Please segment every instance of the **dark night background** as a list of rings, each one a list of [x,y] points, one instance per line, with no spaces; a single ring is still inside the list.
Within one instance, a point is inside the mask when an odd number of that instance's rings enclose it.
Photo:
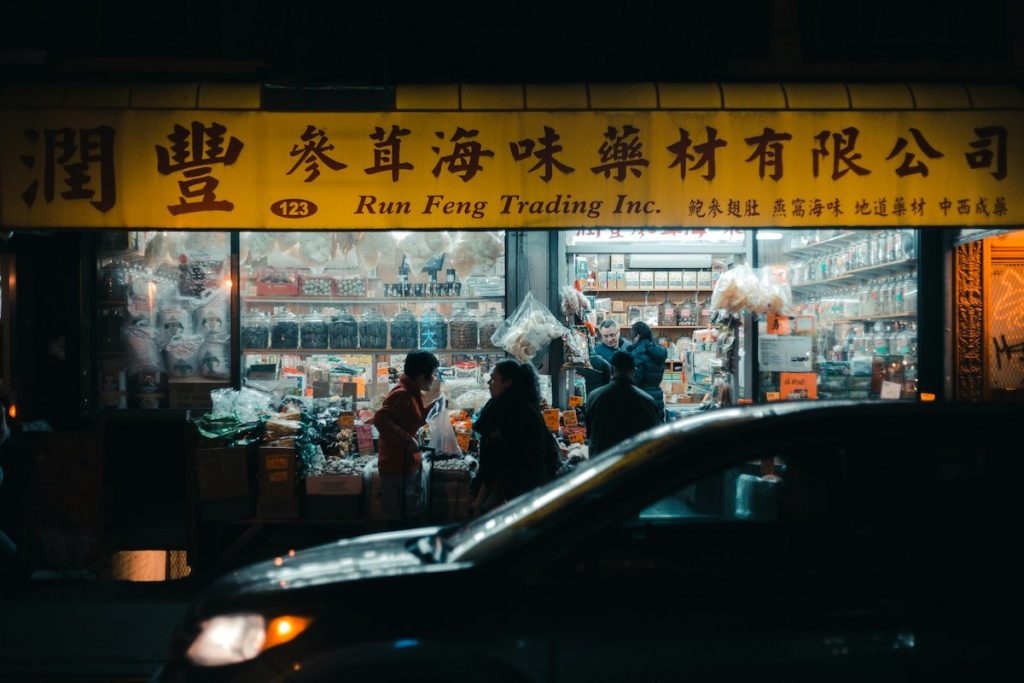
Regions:
[[[270,82],[286,86],[335,85],[384,87],[398,83],[469,82],[590,82],[752,80],[950,80],[967,73],[972,81],[1016,78],[1021,49],[1010,40],[1022,23],[1018,3],[1001,0],[903,0],[844,2],[797,0],[715,0],[711,2],[544,3],[540,2],[366,2],[242,0],[80,0],[1,0],[0,5],[0,76],[13,81],[209,79]]]

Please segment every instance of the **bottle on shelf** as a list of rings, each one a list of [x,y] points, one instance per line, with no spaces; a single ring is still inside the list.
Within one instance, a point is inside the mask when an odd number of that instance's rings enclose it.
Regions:
[[[311,312],[301,317],[299,330],[300,336],[300,344],[302,349],[324,349],[328,348],[329,338],[329,328],[324,316],[317,312]]]
[[[451,348],[464,349],[476,349],[479,345],[479,324],[476,316],[473,311],[465,307],[461,307],[454,311],[449,324],[449,339]]]
[[[270,333],[270,320],[265,313],[258,311],[250,311],[240,319],[240,344],[241,348],[260,349],[265,349],[269,347]]]
[[[484,315],[480,316],[479,323],[479,346],[483,349],[493,349],[497,348],[490,339],[502,324],[505,319],[497,311],[496,307],[490,307]]]
[[[436,307],[432,307],[422,315],[420,322],[420,340],[419,347],[428,350],[448,348],[448,322]]]
[[[276,349],[297,349],[299,342],[299,324],[295,315],[286,310],[281,310],[273,315],[271,319],[271,328],[270,347]]]
[[[367,349],[385,349],[387,344],[387,321],[374,307],[370,307],[361,317],[359,323],[359,342],[360,348]]]
[[[390,325],[390,348],[395,349],[415,348],[418,346],[419,334],[419,323],[415,315],[404,306],[391,320]]]

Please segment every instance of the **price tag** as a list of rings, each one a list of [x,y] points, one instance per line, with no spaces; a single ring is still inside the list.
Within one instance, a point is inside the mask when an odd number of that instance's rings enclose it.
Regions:
[[[766,392],[766,401],[770,402],[779,401],[780,399],[780,392]]]
[[[577,416],[575,410],[568,410],[561,413],[561,415],[563,424],[567,427],[574,427],[578,425]]]
[[[342,412],[338,418],[338,424],[339,428],[346,428],[350,429],[353,428],[355,423],[354,418],[354,414],[350,412]]]
[[[817,399],[817,374],[812,372],[804,373],[800,373],[782,372],[780,382],[780,394],[782,400],[809,399]]]
[[[581,444],[585,442],[585,433],[581,431],[573,431],[569,436],[569,443],[577,443]]]
[[[899,399],[901,395],[901,391],[902,387],[901,384],[893,382],[883,381],[881,387],[880,398],[885,399]]]
[[[568,404],[570,408],[579,407],[583,406],[584,402],[583,398],[577,395],[573,395],[569,397]]]
[[[767,333],[771,335],[787,336],[791,335],[790,320],[788,316],[773,313],[770,313],[767,318]]]
[[[547,428],[552,432],[556,432],[560,429],[559,421],[560,411],[556,408],[552,409],[548,409],[544,411],[544,417]]]

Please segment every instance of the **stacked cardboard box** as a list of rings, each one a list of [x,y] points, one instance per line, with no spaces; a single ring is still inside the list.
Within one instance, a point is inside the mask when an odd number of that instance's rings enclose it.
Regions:
[[[231,448],[219,448],[197,449],[195,453],[195,460],[200,518],[206,520],[224,520],[249,518],[252,514],[253,498],[250,483],[250,470],[249,465],[250,449],[246,447],[235,447]]]
[[[294,448],[261,447],[259,451],[259,491],[257,501],[257,517],[293,519],[300,516],[299,498],[297,494],[296,467],[296,453]]]

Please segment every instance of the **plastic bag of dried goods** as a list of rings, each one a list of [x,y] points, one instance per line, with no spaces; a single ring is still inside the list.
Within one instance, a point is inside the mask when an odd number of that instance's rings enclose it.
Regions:
[[[488,274],[493,273],[497,262],[504,253],[504,241],[497,235],[490,232],[460,232],[455,235],[454,244],[451,250],[451,263],[459,275],[464,278],[476,274]]]
[[[450,454],[461,455],[461,450],[459,446],[455,432],[448,415],[446,398],[442,395],[433,405],[427,416],[426,421],[430,436],[430,445],[436,454]]]
[[[753,312],[762,313],[787,313],[792,305],[792,292],[790,284],[790,272],[788,267],[784,265],[771,265],[761,268],[760,281],[760,306]]]
[[[719,279],[712,293],[711,306],[713,310],[723,309],[731,313],[737,313],[745,309],[752,311],[757,309],[760,305],[760,283],[757,276],[747,264],[741,264],[723,274]]]
[[[354,245],[362,266],[368,270],[377,267],[381,260],[383,255],[392,255],[397,252],[398,243],[394,236],[388,231],[374,231],[365,233],[359,241]],[[395,257],[389,256],[390,261]]]
[[[433,232],[417,231],[409,234],[399,243],[399,250],[406,256],[413,275],[419,275],[427,261],[439,255],[448,253],[451,246],[451,238],[447,232]]]
[[[503,349],[521,362],[529,362],[536,354],[553,340],[559,338],[569,330],[533,297],[532,293],[528,293],[516,310],[492,336],[492,343]]]

